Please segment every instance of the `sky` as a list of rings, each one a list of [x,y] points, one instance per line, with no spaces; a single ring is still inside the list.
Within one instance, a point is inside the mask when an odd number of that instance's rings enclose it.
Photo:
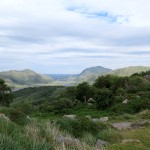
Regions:
[[[136,66],[140,65],[145,66],[150,66],[150,0],[0,0],[0,71],[31,69],[40,73],[64,73],[72,74],[76,73],[80,73],[83,69],[94,66],[101,66],[112,69],[121,68],[129,66]]]

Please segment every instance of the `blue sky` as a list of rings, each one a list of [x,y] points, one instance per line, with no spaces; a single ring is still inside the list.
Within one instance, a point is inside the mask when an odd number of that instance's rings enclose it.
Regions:
[[[124,1],[118,0],[53,0],[0,0],[0,71],[31,69],[40,73],[78,73],[87,67],[96,66],[102,66],[113,69],[118,68],[141,65],[146,66],[150,66],[150,2],[149,0],[126,0]]]

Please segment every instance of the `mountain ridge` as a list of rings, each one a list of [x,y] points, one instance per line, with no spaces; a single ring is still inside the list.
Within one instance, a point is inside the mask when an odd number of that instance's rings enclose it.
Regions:
[[[81,73],[74,75],[68,74],[67,76],[56,78],[49,75],[45,75],[37,73],[32,70],[28,69],[20,70],[21,71],[16,70],[12,70],[8,71],[0,72],[0,78],[4,79],[8,85],[21,88],[32,86],[42,86],[40,85],[56,86],[60,85],[61,86],[69,86],[76,85],[82,82],[87,82],[91,84],[100,76],[110,74],[110,75],[121,76],[130,76],[135,73],[143,72],[148,71],[150,70],[150,67],[146,66],[131,66],[117,69],[113,70],[100,66],[94,66],[96,67],[91,67],[84,69]]]

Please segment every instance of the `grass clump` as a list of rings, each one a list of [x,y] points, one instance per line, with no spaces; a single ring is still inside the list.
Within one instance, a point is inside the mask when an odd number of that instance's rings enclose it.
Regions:
[[[57,122],[57,123],[59,126],[61,130],[69,132],[69,133],[75,137],[84,137],[82,136],[86,133],[89,133],[93,135],[95,135],[101,130],[107,129],[108,127],[108,125],[104,123],[95,123],[92,121],[86,118],[79,118],[75,120],[67,119],[59,119]]]
[[[122,135],[117,131],[113,129],[110,128],[108,129],[103,130],[98,133],[97,139],[99,139],[112,143],[117,143],[121,141],[122,139]]]

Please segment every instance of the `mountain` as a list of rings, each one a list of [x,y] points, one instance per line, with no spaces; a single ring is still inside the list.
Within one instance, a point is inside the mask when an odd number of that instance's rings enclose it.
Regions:
[[[110,71],[112,70],[110,69],[99,66],[95,66],[97,67],[91,67],[84,70],[78,75],[81,76],[86,76],[90,74],[97,74],[97,75],[109,72]]]
[[[143,72],[148,71],[150,70],[150,67],[140,66],[132,66],[124,68],[113,70],[99,66],[95,66],[97,67],[91,67],[84,70],[79,74],[75,75],[67,75],[63,74],[51,75],[42,75],[37,73],[33,71],[28,69],[20,71],[13,70],[5,72],[0,72],[0,78],[4,79],[8,85],[12,87],[19,88],[38,86],[43,86],[47,85],[52,86],[69,86],[76,85],[83,82],[87,82],[90,84],[91,84],[100,76],[110,74],[118,76],[129,76],[135,73]]]
[[[4,72],[0,72],[0,78],[4,79],[8,85],[17,87],[26,86],[31,86],[41,84],[47,84],[52,82],[53,80],[52,78],[45,75],[42,75],[35,72],[31,70],[27,69],[25,70],[19,71],[13,70]]]
[[[150,67],[142,66],[129,66],[131,67],[122,68],[114,70],[112,70],[109,74],[115,75],[118,76],[123,76],[121,77],[126,76],[130,76],[136,73],[145,72],[150,70]]]
[[[81,73],[77,75],[72,75],[71,77],[71,75],[62,79],[61,82],[56,81],[55,84],[56,82],[58,86],[59,84],[57,83],[61,83],[61,85],[74,85],[78,84],[82,82],[89,82],[91,85],[98,77],[99,76],[100,76],[107,73],[111,71],[111,69],[106,68],[99,66],[95,66],[97,67],[93,67],[87,68],[81,72]]]
[[[78,79],[76,79],[80,82],[87,81],[90,83],[94,82],[98,77],[99,76],[103,75],[110,72],[112,70],[110,69],[99,66],[95,66],[97,67],[91,67],[84,70],[78,75]]]
[[[82,82],[87,82],[91,84],[100,76],[109,74],[119,76],[130,76],[135,73],[143,72],[148,71],[150,70],[150,67],[142,66],[132,66],[124,68],[120,68],[120,69],[113,70],[99,66],[95,67],[88,68],[84,70],[79,74],[75,76],[70,76],[61,80],[61,82],[57,80],[56,82],[55,80],[55,85],[57,82],[57,85],[76,85]]]

